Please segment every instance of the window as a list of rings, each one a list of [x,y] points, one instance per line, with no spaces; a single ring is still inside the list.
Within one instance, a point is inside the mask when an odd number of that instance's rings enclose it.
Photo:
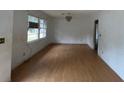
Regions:
[[[46,33],[47,25],[46,20],[42,19],[40,19],[40,38],[42,38],[46,37]]]
[[[33,16],[28,15],[28,31],[27,36],[28,34],[27,39],[28,42],[40,39],[41,38],[45,38],[46,36],[46,34],[47,24],[45,19],[41,19]]]

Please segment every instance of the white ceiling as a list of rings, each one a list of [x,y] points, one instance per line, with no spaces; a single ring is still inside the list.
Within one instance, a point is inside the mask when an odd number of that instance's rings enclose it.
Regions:
[[[53,17],[63,17],[62,13],[71,13],[73,17],[74,16],[78,16],[86,14],[91,14],[100,12],[100,10],[44,10],[42,11],[49,15]]]

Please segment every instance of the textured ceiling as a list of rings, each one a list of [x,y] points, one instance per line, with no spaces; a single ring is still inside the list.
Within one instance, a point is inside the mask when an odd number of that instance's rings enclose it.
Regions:
[[[53,17],[63,17],[62,13],[71,13],[73,17],[74,16],[78,16],[88,14],[99,13],[101,11],[99,10],[44,10],[42,11],[49,15]]]

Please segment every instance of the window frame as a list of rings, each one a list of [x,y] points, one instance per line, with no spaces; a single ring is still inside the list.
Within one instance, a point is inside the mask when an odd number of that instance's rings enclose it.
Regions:
[[[47,34],[47,21],[45,18],[40,18],[39,22],[39,24],[41,19],[42,20],[44,20],[46,22],[42,24],[44,25],[45,23],[46,27],[45,29],[43,26],[43,28],[40,27],[40,24],[39,25],[39,39],[43,39],[46,38]],[[44,29],[46,30],[45,36],[41,38],[40,35],[40,29]]]
[[[47,25],[47,20],[45,18],[41,18],[33,15],[28,14],[27,17],[30,16],[38,18],[38,25],[39,23],[38,32],[38,38],[34,40],[28,41],[28,30],[30,29],[29,26],[29,22],[28,20],[27,33],[27,43],[30,43],[38,41],[42,39],[45,39],[47,36],[47,28],[48,27],[44,28],[46,30],[46,31],[45,35],[46,34],[44,37],[40,37],[40,29],[43,29],[43,28],[40,28],[40,21],[41,19],[45,21],[46,22],[45,25]]]

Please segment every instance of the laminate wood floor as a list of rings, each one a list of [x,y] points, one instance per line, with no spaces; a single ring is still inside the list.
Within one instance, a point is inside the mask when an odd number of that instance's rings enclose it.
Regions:
[[[12,81],[23,82],[46,82],[44,81],[51,82],[84,82],[101,82],[122,81],[97,55],[94,50],[91,49],[87,46],[89,45],[75,45],[57,44],[53,44],[48,46],[44,49],[28,60],[14,70],[12,72]]]

